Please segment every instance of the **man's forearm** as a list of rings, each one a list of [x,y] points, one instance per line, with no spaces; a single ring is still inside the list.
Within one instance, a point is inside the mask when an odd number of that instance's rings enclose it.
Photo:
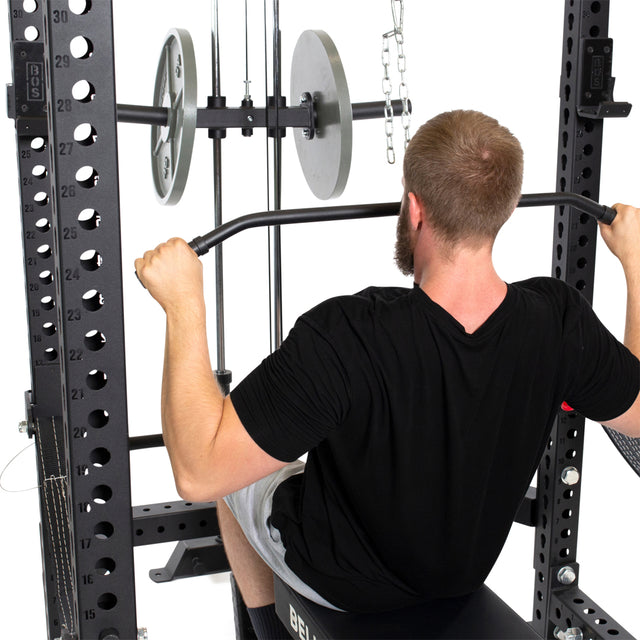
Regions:
[[[187,493],[191,485],[206,472],[208,456],[213,446],[222,415],[223,398],[211,369],[206,333],[206,316],[204,304],[167,314],[165,356],[162,389],[162,422],[164,439],[170,458],[179,494]]]
[[[627,304],[624,343],[635,356],[640,358],[640,260],[637,264],[629,265],[625,265],[624,269],[627,285]]]

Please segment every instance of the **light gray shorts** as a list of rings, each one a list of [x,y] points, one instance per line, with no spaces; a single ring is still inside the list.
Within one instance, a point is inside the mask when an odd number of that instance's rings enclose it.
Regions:
[[[288,478],[304,471],[304,462],[296,461],[243,489],[228,495],[224,499],[240,525],[247,539],[267,565],[289,586],[304,597],[322,606],[336,610],[341,610],[331,604],[305,583],[289,568],[285,561],[285,550],[279,530],[270,525],[269,520],[272,509],[273,494],[279,485]]]

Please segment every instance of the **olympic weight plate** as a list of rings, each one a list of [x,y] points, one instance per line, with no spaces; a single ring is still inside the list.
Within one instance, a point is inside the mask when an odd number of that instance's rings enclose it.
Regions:
[[[164,107],[168,109],[169,116],[166,126],[151,126],[151,157],[154,186],[159,200],[166,205],[176,204],[180,199],[184,190],[188,176],[196,129],[197,109],[197,77],[196,62],[193,44],[190,34],[184,29],[173,29],[167,34],[159,61],[156,77],[153,102],[153,107]]]
[[[309,140],[302,129],[294,129],[294,136],[298,157],[306,180],[314,195],[323,200],[338,197],[345,188],[350,170],[352,151],[352,110],[345,73],[337,50],[332,40],[323,30],[308,30],[301,34],[294,50],[291,71],[291,105],[299,104],[304,93],[310,94],[314,102],[317,118],[315,135]]]

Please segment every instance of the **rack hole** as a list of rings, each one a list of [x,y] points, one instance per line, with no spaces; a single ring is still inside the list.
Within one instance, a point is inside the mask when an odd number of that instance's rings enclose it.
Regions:
[[[560,260],[562,256],[563,252],[563,248],[561,244],[558,244],[556,248],[556,251],[557,259]]]
[[[586,224],[590,221],[591,217],[587,214],[583,212],[580,216],[580,223],[584,225],[585,224]],[[584,195],[590,192],[583,192],[583,196]],[[587,196],[585,197],[590,197],[588,196]]]
[[[31,25],[26,27],[24,31],[24,37],[27,41],[32,42],[36,41],[39,38],[40,34],[39,30],[35,26]]]
[[[86,378],[87,386],[91,389],[95,391],[103,389],[106,385],[108,379],[107,374],[99,370],[95,369],[90,371]]]
[[[91,8],[91,0],[69,0],[69,8],[74,14],[79,15],[83,15],[87,13]]]
[[[52,254],[52,252],[50,246],[46,244],[44,244],[37,248],[37,252],[39,257],[43,259],[49,258]]]
[[[111,610],[116,606],[117,602],[117,598],[114,594],[110,593],[104,593],[99,596],[97,602],[98,607],[104,610]]]
[[[573,46],[573,40],[572,38],[568,38],[567,41],[567,50],[568,54],[571,54]]]
[[[592,13],[596,14],[600,12],[601,8],[601,3],[598,1],[591,3],[591,9]]]
[[[568,132],[564,131],[562,134],[562,140],[563,148],[567,148],[568,144]]]
[[[593,173],[591,168],[590,167],[586,167],[582,170],[581,174],[583,178],[587,179],[591,177],[592,173]]]
[[[44,179],[48,174],[47,168],[43,165],[38,164],[40,165],[35,165],[32,170],[32,175],[38,179]]]
[[[97,171],[93,167],[89,166],[82,166],[76,173],[75,177],[78,184],[82,187],[88,189],[92,188],[96,186],[99,180],[99,175]]]
[[[44,353],[44,359],[50,362],[54,361],[58,358],[58,353],[56,349],[52,348],[47,348]]]
[[[587,236],[583,235],[579,238],[578,242],[581,247],[583,247],[587,246],[589,242],[589,238]]]
[[[565,491],[563,495],[564,499],[568,500],[573,498],[574,496],[574,491],[570,489],[569,489]]]
[[[52,310],[55,306],[55,302],[51,296],[45,296],[40,301],[41,305],[44,310]]]
[[[588,263],[587,259],[583,257],[577,261],[577,264],[578,268],[582,269],[586,267]]]
[[[108,424],[109,420],[109,414],[107,411],[98,409],[91,412],[88,417],[88,421],[89,425],[93,428],[99,429],[104,427]]]
[[[113,535],[114,531],[113,525],[109,522],[104,521],[96,524],[94,528],[94,535],[97,539],[101,540],[105,540],[109,538]]]
[[[607,631],[607,633],[608,635],[615,636],[619,635],[619,631],[614,629],[611,629]]]
[[[562,517],[565,519],[569,519],[572,517],[573,513],[571,509],[566,509],[568,510],[563,511]]]
[[[565,171],[567,167],[568,159],[566,155],[564,153],[561,157],[561,161],[562,171]]]
[[[567,548],[562,548],[560,552],[560,557],[565,558],[569,557],[570,553],[570,550]]]
[[[573,449],[569,449],[565,454],[567,459],[571,460],[575,458],[577,454],[577,451]]]
[[[571,89],[570,85],[566,85],[564,90],[565,96],[565,100],[568,102],[570,98],[571,94]]]
[[[583,291],[586,287],[586,282],[583,280],[579,280],[576,284],[576,289],[579,291]]]
[[[111,498],[113,494],[112,490],[109,486],[105,485],[98,485],[93,489],[91,494],[93,502],[97,504],[106,504]]]
[[[587,133],[591,133],[594,129],[595,126],[592,120],[586,120],[584,123],[584,129]]]
[[[91,249],[86,251],[81,254],[80,259],[81,266],[88,271],[94,271],[100,268],[103,262],[102,257],[96,250]]]
[[[46,206],[49,202],[49,197],[47,193],[43,191],[40,191],[35,194],[33,199],[35,203],[39,206]]]
[[[32,139],[30,145],[33,150],[37,152],[43,152],[46,147],[46,140],[42,137],[36,137]]]
[[[573,28],[575,18],[573,13],[569,13],[568,17],[568,21],[569,29],[572,30]]]
[[[557,279],[560,279],[562,274],[561,268],[560,267],[556,267],[555,271],[555,275]]]
[[[558,223],[558,235],[560,239],[562,238],[564,230],[564,226],[562,222]]]
[[[570,61],[567,61],[566,66],[566,76],[568,80],[571,77],[572,65]]]
[[[51,322],[45,322],[42,329],[45,335],[50,336],[55,335],[55,334],[57,330],[55,325]]]
[[[589,32],[591,37],[594,38],[598,37],[600,33],[600,29],[597,25],[593,25],[595,26],[592,26]]]
[[[592,145],[588,144],[583,148],[583,151],[584,155],[589,156],[593,153],[594,149]]]
[[[23,8],[24,12],[29,14],[33,13],[37,10],[38,6],[37,2],[34,0],[24,0],[23,4]]]
[[[608,620],[603,618],[599,618],[595,620],[595,624],[600,625],[604,625],[608,624]]]
[[[101,558],[96,562],[95,566],[95,570],[97,574],[103,576],[107,576],[114,572],[116,567],[115,561],[111,558]]]
[[[78,216],[78,222],[82,228],[89,231],[94,230],[99,227],[101,220],[100,216],[95,209],[87,208],[82,210]]]
[[[100,310],[104,304],[104,299],[101,293],[94,289],[92,289],[83,294],[82,299],[82,303],[85,309],[89,311],[94,312]]]
[[[51,284],[53,281],[53,275],[51,271],[49,270],[44,270],[46,271],[42,271],[39,275],[39,279],[42,284],[47,285]]]
[[[110,462],[111,456],[110,452],[105,448],[98,448],[93,450],[90,454],[90,460],[93,466],[99,468],[104,466]]]
[[[592,608],[585,608],[583,611],[584,613],[588,615],[592,615],[596,613],[596,611]]]
[[[103,333],[97,330],[92,330],[85,334],[84,341],[85,346],[91,351],[98,351],[104,347],[106,343],[106,338]]]
[[[96,92],[95,87],[89,82],[83,79],[76,82],[73,86],[71,92],[74,99],[79,102],[84,103],[89,103],[95,98]]]
[[[87,59],[92,56],[94,51],[93,44],[89,39],[83,36],[75,36],[70,43],[70,51],[73,57],[77,59]]]
[[[571,537],[572,533],[573,532],[569,529],[566,529],[561,532],[561,537],[565,539]]]
[[[74,131],[74,140],[79,144],[83,146],[90,146],[96,142],[97,138],[97,132],[93,126],[89,123],[84,122],[77,126]]]
[[[49,231],[51,227],[50,224],[49,220],[46,218],[40,218],[40,219],[36,221],[35,225],[38,230],[43,233]]]

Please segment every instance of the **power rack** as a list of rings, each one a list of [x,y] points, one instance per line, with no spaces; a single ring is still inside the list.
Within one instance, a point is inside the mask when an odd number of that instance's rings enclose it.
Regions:
[[[155,581],[228,570],[217,526],[215,504],[164,503],[131,507],[129,450],[162,444],[160,437],[128,438],[118,183],[117,129],[118,113],[115,96],[112,2],[76,2],[45,0],[27,11],[23,0],[9,0],[14,82],[8,89],[9,114],[16,124],[32,383],[26,398],[28,432],[37,442],[45,598],[49,640],[114,640],[146,637],[136,624],[133,546],[181,540],[166,568],[150,571]],[[517,521],[536,528],[534,607],[529,637],[556,638],[599,638],[632,637],[578,588],[579,568],[576,557],[584,420],[570,409],[559,416],[539,471],[538,490],[530,489]],[[565,0],[557,191],[598,200],[604,117],[628,115],[630,104],[613,102],[612,41],[608,36],[609,0]],[[592,299],[597,225],[592,217],[565,203],[555,213],[553,273]],[[286,604],[300,611],[307,605],[280,584],[278,607],[293,636],[342,637],[339,628],[366,634],[367,621],[335,623],[327,611],[292,619]],[[82,61],[69,56],[69,41],[80,34],[91,45]],[[235,628],[239,639],[253,637],[238,602]],[[618,448],[627,450],[637,466],[637,444],[611,433]],[[483,591],[484,614],[509,609]],[[458,637],[436,624],[415,637]],[[350,212],[342,217],[367,217],[393,214],[393,205],[382,210]],[[275,106],[280,103],[279,60],[274,61]],[[76,142],[75,130],[81,123],[91,126],[91,134]],[[209,248],[221,242],[224,230],[206,236]],[[281,334],[280,319],[274,302],[275,343]],[[271,122],[277,155],[280,151],[276,106],[276,123]],[[316,210],[316,219],[331,219],[335,210]],[[290,220],[277,215],[259,223],[272,225]],[[465,626],[468,637],[495,637],[481,632]],[[215,149],[222,137],[213,133]]]

